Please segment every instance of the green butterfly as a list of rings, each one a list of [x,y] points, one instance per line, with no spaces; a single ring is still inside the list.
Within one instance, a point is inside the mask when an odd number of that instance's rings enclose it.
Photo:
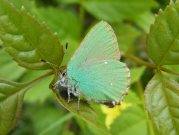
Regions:
[[[109,24],[104,21],[101,21],[93,27],[81,43],[80,47],[76,51],[69,62],[66,70],[64,70],[60,73],[59,78],[54,85],[54,89],[61,91],[66,91],[68,94],[68,102],[70,102],[70,96],[72,95],[78,98],[78,106],[80,101],[81,97],[87,101],[91,101],[99,103],[105,104],[112,107],[118,104],[122,101],[123,96],[126,94],[129,87],[130,81],[129,83],[130,74],[129,70],[125,64],[119,61],[120,57],[120,53],[119,51],[117,39],[113,30]]]

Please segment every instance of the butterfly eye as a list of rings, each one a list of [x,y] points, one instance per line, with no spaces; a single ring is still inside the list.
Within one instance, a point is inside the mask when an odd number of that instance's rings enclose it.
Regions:
[[[66,72],[64,72],[63,71],[62,76],[66,76]]]

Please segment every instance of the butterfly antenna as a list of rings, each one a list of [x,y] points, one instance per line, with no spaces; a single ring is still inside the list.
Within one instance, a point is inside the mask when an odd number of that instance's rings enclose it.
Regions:
[[[46,61],[42,59],[41,61],[47,64],[53,69],[55,69],[53,70],[57,72],[57,69],[60,68],[56,65],[50,62]]]
[[[68,42],[66,42],[66,51],[68,48]]]
[[[68,42],[66,42],[65,47],[65,51],[64,51],[66,55],[68,48]]]

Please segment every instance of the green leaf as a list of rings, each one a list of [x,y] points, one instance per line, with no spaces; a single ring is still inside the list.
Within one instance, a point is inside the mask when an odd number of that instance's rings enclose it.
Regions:
[[[65,113],[56,106],[52,104],[53,103],[48,101],[44,103],[39,105],[40,104],[29,104],[27,108],[25,108],[25,114],[28,119],[29,117],[33,125],[34,133],[32,134],[37,135],[57,135],[61,134],[62,130],[63,130],[64,122],[65,122],[71,119],[74,115],[74,114],[69,113]],[[30,133],[32,133],[31,131]]]
[[[151,0],[114,0],[113,1],[109,0],[102,0],[104,1],[98,0],[85,0],[83,4],[86,10],[94,16],[99,19],[103,19],[107,21],[114,22],[120,22],[125,19],[133,19],[133,17],[134,17],[143,13],[143,12],[150,11],[152,7],[154,7],[157,5],[155,1]]]
[[[122,112],[122,113],[114,122],[111,126],[111,128],[110,130],[112,135],[131,135],[135,133],[137,135],[149,135],[148,130],[147,123],[144,111],[140,106],[132,105],[133,106],[129,107],[123,111]]]
[[[69,43],[68,46],[68,50],[67,48],[65,55],[64,53],[64,57],[61,65],[63,66],[67,65],[69,60],[70,60],[73,55],[75,51],[79,46],[79,44],[78,43],[74,41],[75,42],[71,41],[67,43]]]
[[[37,8],[33,10],[33,13],[37,15],[37,17],[46,23],[53,32],[57,32],[57,33],[61,40],[62,44],[66,44],[66,42],[73,41],[73,42],[70,42],[72,45],[75,40],[76,42],[79,41],[80,37],[80,28],[79,21],[76,15],[73,13],[69,11],[57,8],[47,7],[49,8]]]
[[[24,6],[26,10],[30,11],[34,8],[32,7],[35,7],[35,1],[33,0],[24,0],[26,1],[22,0],[8,0],[11,2],[19,9],[21,9],[22,6]]]
[[[178,121],[179,115],[179,84],[176,82],[172,80],[171,80],[160,73],[157,73],[152,79],[147,86],[145,92],[145,100],[147,109],[152,120],[156,127],[156,128],[160,134],[161,135],[178,135],[179,133],[179,119]]]
[[[84,101],[82,99],[80,102],[80,110],[78,110],[78,101],[74,99],[74,100],[69,103],[68,104],[66,99],[65,101],[61,96],[57,95],[57,98],[60,104],[68,110],[74,113],[79,117],[85,121],[91,124],[97,128],[99,128],[97,129],[101,131],[100,132],[108,134],[107,133],[107,129],[104,122],[104,118],[102,113],[99,107],[99,105],[94,105],[90,104],[90,105]]]
[[[5,49],[18,63],[20,65],[27,68],[32,69],[46,69],[53,68],[40,60],[44,60],[55,65],[59,66],[61,63],[63,56],[63,49],[58,40],[57,36],[56,36],[49,31],[45,26],[38,22],[35,18],[31,16],[22,8],[21,10],[17,10],[13,5],[6,0],[0,0],[0,38],[2,41]]]
[[[139,67],[138,67],[130,69],[131,75],[131,84],[139,80],[143,73],[144,73],[145,69],[145,67],[143,66]]]
[[[17,62],[16,64],[13,60],[12,62],[12,59],[6,52],[1,49],[0,50],[0,66],[1,64],[0,73],[0,77],[1,77],[11,80],[16,80],[20,78],[18,77],[21,77],[26,71],[24,68],[20,67],[17,66]],[[9,72],[12,71],[15,69],[17,70],[14,72]]]
[[[137,91],[137,89],[130,89],[127,96],[124,96],[124,101],[123,102],[136,105],[142,105],[142,103],[140,99],[136,94],[134,91]]]
[[[66,130],[63,130],[65,131],[61,134],[64,135],[75,135],[74,132]]]
[[[80,0],[56,0],[60,3],[71,4],[76,4],[80,3]]]
[[[125,96],[124,99],[123,103],[128,104],[128,107],[127,107],[121,111],[120,109],[120,114],[114,121],[110,126],[110,131],[112,135],[131,135],[134,133],[140,135],[148,135],[148,128],[147,121],[144,109],[143,108],[143,104],[137,95],[133,92],[134,90],[130,89],[132,90],[129,90],[128,96]]]
[[[153,25],[153,23],[155,19],[154,13],[153,15],[152,13],[147,11],[148,12],[145,12],[140,15],[135,17],[134,22],[147,33],[149,33],[150,27],[152,23]]]
[[[77,16],[73,13],[69,11],[57,8],[47,7],[49,8],[34,8],[33,13],[37,15],[38,18],[46,23],[52,31],[56,33],[61,40],[61,42],[65,48],[66,43],[68,43],[68,48],[65,54],[64,55],[63,61],[61,65],[66,65],[69,60],[76,49],[78,47],[80,39],[80,29],[79,20]]]
[[[95,126],[88,122],[86,122],[80,118],[78,117],[75,118],[75,119],[78,124],[80,127],[81,131],[81,135],[102,135],[100,134],[106,135],[110,135],[109,131],[105,131],[104,133],[104,130],[102,130],[99,128]],[[101,115],[104,115],[102,112]],[[100,115],[99,113],[98,115]]]
[[[86,122],[81,120],[82,119],[77,118],[74,120],[76,120],[82,131],[81,135],[93,135],[91,134],[98,135],[102,135],[100,134],[107,135],[105,134],[113,135],[113,131],[112,132],[112,133],[109,132],[109,128],[108,131],[104,132],[105,131],[100,130],[89,123]],[[141,113],[144,113],[144,110],[143,110],[138,106],[135,105],[141,105],[142,103],[141,101],[132,90],[129,90],[128,96],[125,96],[124,99],[122,106],[118,106],[115,108],[122,107],[119,111],[121,111],[123,107],[124,108],[123,104],[126,104],[126,109],[130,108],[132,105],[132,108],[140,108],[141,112]],[[136,122],[131,120],[133,118],[129,117],[128,118],[128,113],[126,114],[122,112],[117,119],[117,120],[114,119],[116,124],[114,125],[117,127],[113,127],[113,125],[110,125],[111,128],[110,129],[112,128],[113,129],[118,129],[117,134],[119,131],[123,130],[123,126],[120,126],[117,124],[121,119],[118,118],[120,117],[125,117],[124,121],[125,121],[129,120],[132,124],[140,130],[140,123],[138,126]],[[105,124],[107,124],[106,122],[109,121],[109,116],[116,115],[116,111],[114,111],[115,109],[112,111],[113,110],[109,111],[112,113],[106,114],[108,116],[106,116],[102,119],[102,121],[105,117]],[[128,110],[129,114],[130,112],[131,111],[130,117],[132,114],[134,112],[130,110],[133,110],[132,109]],[[143,119],[144,122],[145,120],[144,115],[142,114],[141,119]],[[103,114],[99,114],[98,112],[98,115],[105,115]],[[145,131],[146,133],[146,128],[144,129]],[[129,124],[124,125],[126,126]],[[136,114],[135,114],[133,115],[138,115]],[[145,127],[147,126],[145,125],[144,125]],[[103,112],[104,114],[104,109]],[[114,134],[115,135],[116,135],[116,133]],[[118,112],[120,113],[121,113],[121,112]],[[125,120],[126,118],[127,120]],[[121,127],[121,129],[119,128]],[[130,106],[127,106],[128,105]],[[130,131],[130,128],[129,129]]]
[[[155,20],[155,22],[152,26],[150,30],[150,33],[148,37],[147,44],[147,48],[148,54],[154,62],[155,64],[160,65],[166,65],[179,64],[179,1],[177,1],[174,4],[172,0],[169,5],[163,12],[161,9],[158,15]]]
[[[14,94],[15,93],[16,93],[22,89],[23,87],[24,89],[24,84],[21,84],[6,80],[5,80],[1,78],[0,79],[0,101],[1,101]]]
[[[62,124],[72,118],[74,115],[73,113],[69,113],[60,118],[56,118],[50,126],[48,126],[48,123],[45,124],[49,127],[48,128],[44,128],[46,129],[44,130],[38,134],[41,135],[48,135],[55,131],[57,128],[59,131],[59,127],[62,127]]]
[[[120,51],[126,52],[133,46],[135,41],[140,34],[140,33],[136,28],[131,25],[122,23],[118,23],[120,24],[116,25],[113,27],[117,37]]]
[[[25,94],[24,101],[28,103],[32,103],[36,104],[45,102],[48,98],[53,96],[52,92],[51,91],[48,86],[50,82],[52,79],[52,77],[47,77],[49,78],[45,78],[42,80],[36,85],[29,89],[27,93]],[[38,77],[41,76],[41,75],[46,73],[46,71],[30,71],[26,73],[25,73],[23,77],[22,76],[20,82],[25,82],[29,80],[33,80]]]
[[[91,130],[90,131],[89,126],[92,126],[88,124],[90,123],[85,122],[85,121],[78,117],[75,117],[75,121],[76,121],[81,130],[81,135],[96,135],[96,134],[92,132],[97,131],[97,130],[98,129],[93,126],[93,130]],[[101,134],[102,134],[102,133],[101,132]]]
[[[22,92],[22,87],[23,89],[24,85],[15,83],[15,82],[8,81],[6,80],[0,79],[0,135],[4,135],[8,133],[15,125],[19,116],[22,105],[23,98],[25,91],[23,90]]]
[[[166,65],[162,66],[164,67],[171,70],[179,73],[179,66],[177,65]],[[179,77],[174,74],[170,74],[166,72],[162,72],[167,76],[172,77],[172,79],[173,79],[179,83]]]

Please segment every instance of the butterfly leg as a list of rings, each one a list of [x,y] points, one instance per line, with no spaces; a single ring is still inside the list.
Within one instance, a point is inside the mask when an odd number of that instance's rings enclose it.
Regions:
[[[69,104],[70,100],[70,94],[71,92],[69,88],[67,89],[68,97],[68,101],[67,101]]]
[[[76,92],[78,96],[78,106],[77,110],[80,110],[80,91],[78,90],[76,90]]]
[[[68,101],[66,102],[70,103],[72,101],[71,96],[72,93],[74,96],[73,90],[74,92],[73,88],[69,87],[68,87],[67,91],[68,97]]]
[[[69,82],[68,78],[65,83],[66,83],[67,88],[68,100],[67,102],[69,103],[71,100],[70,96],[72,96],[70,95],[74,93],[73,90],[74,92],[74,88],[70,86],[68,80]]]
[[[80,96],[78,96],[78,106],[77,110],[80,110]]]

